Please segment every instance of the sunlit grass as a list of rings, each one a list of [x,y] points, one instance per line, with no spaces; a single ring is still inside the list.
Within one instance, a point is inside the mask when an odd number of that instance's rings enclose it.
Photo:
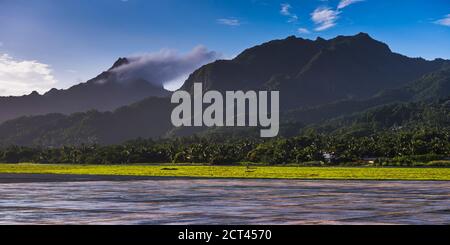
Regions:
[[[337,179],[360,180],[450,180],[450,168],[390,168],[324,167],[284,167],[264,166],[252,167],[249,169],[244,166],[202,166],[140,165],[90,165],[56,164],[0,164],[0,173],[18,173],[51,174],[76,174],[99,175],[120,175],[143,176],[168,177],[194,177],[217,178],[268,178],[291,179]]]

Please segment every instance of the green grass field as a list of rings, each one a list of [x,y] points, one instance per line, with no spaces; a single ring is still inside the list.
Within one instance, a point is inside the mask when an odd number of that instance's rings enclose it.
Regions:
[[[144,176],[167,177],[191,177],[214,178],[267,178],[290,179],[326,179],[335,180],[339,179],[346,180],[445,180],[450,181],[450,168],[393,168],[349,167],[283,167],[263,166],[253,167],[249,169],[243,166],[195,166],[147,165],[93,165],[45,164],[0,164],[0,173],[7,173],[50,174],[77,174],[100,175],[121,175]]]

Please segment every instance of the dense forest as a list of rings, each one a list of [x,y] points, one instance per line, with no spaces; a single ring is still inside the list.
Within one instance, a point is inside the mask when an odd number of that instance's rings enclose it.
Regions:
[[[120,164],[143,163],[187,163],[232,164],[245,162],[275,165],[282,164],[298,164],[307,166],[326,165],[359,165],[363,164],[401,166],[423,165],[428,166],[448,166],[450,154],[450,99],[431,102],[400,103],[383,106],[349,116],[331,120],[318,124],[303,126],[296,124],[284,126],[283,130],[291,133],[297,130],[296,134],[292,136],[267,139],[252,137],[252,129],[243,129],[233,134],[234,129],[222,130],[214,130],[193,136],[154,140],[150,139],[138,139],[115,145],[91,145],[67,146],[58,148],[13,146],[3,147],[0,151],[0,161],[7,163],[27,162],[44,163]]]
[[[40,163],[67,163],[102,164],[157,163],[192,163],[231,164],[241,162],[265,163],[270,165],[297,163],[306,165],[339,164],[364,164],[369,163],[391,165],[402,165],[406,166],[438,160],[444,160],[450,155],[450,130],[428,128],[426,129],[386,131],[366,136],[354,136],[350,134],[331,135],[312,133],[294,137],[265,140],[236,138],[219,141],[205,137],[188,137],[171,140],[163,140],[157,141],[141,139],[127,142],[121,145],[101,146],[96,145],[72,147],[52,148],[38,148],[11,146],[0,150],[0,161],[7,163],[29,162]],[[446,164],[445,160],[435,164]]]

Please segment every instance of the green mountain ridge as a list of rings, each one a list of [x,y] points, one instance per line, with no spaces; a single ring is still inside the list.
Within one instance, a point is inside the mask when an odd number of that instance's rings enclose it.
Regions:
[[[442,99],[429,102],[424,101],[404,103],[395,103],[376,107],[360,112],[336,118],[320,123],[311,125],[303,129],[305,131],[312,130],[316,132],[328,134],[347,134],[357,136],[368,136],[375,133],[385,131],[392,131],[410,129],[423,129],[427,128],[440,129],[450,129],[450,96],[446,99]]]
[[[220,91],[233,90],[279,90],[281,95],[281,103],[284,110],[302,107],[321,105],[339,100],[352,99],[364,99],[373,96],[382,90],[398,88],[426,74],[437,70],[448,64],[448,61],[438,59],[430,62],[420,58],[409,58],[399,54],[393,53],[387,45],[371,38],[368,34],[360,33],[354,36],[339,36],[329,40],[319,39],[315,41],[292,37],[281,40],[274,40],[246,50],[233,60],[217,61],[200,68],[191,75],[182,87],[183,90],[192,91],[194,82],[202,82],[205,90],[216,90]]]
[[[112,112],[100,112],[93,110],[87,112],[75,113],[70,115],[56,114],[23,117],[8,121],[0,125],[0,134],[2,137],[0,141],[0,145],[16,145],[57,147],[64,145],[99,144],[104,144],[119,143],[130,139],[139,138],[154,138],[161,137],[160,132],[166,132],[172,127],[170,124],[170,115],[172,106],[167,98],[151,97],[128,106],[122,107]],[[158,115],[158,117],[148,113],[149,110]]]

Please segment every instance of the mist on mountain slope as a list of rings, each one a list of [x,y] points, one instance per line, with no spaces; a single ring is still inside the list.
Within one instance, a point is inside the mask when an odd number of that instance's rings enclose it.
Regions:
[[[157,52],[128,57],[126,62],[117,67],[114,68],[110,71],[116,73],[119,81],[127,81],[139,79],[145,80],[155,85],[163,85],[167,88],[172,90],[180,87],[190,74],[195,70],[206,64],[221,58],[221,54],[217,52],[208,50],[205,46],[197,46],[187,53],[183,54],[171,49],[163,49]]]

